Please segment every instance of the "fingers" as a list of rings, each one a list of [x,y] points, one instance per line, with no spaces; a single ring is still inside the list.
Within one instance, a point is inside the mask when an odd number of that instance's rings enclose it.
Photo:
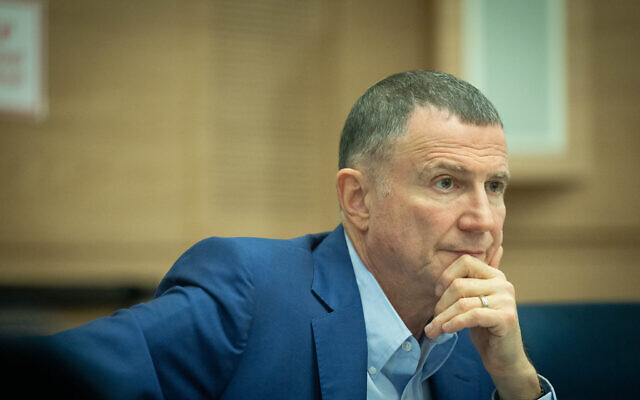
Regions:
[[[441,275],[436,285],[435,292],[436,296],[441,296],[446,288],[448,288],[456,278],[474,278],[483,279],[500,278],[505,279],[504,275],[500,270],[493,268],[476,258],[469,255],[463,255],[451,264]],[[500,251],[495,254],[501,256]],[[496,259],[495,255],[492,259]]]
[[[503,238],[503,233],[501,230],[498,235],[495,237],[494,242],[487,251],[486,256],[485,262],[494,268],[499,269],[500,262],[503,252],[502,242]]]
[[[512,284],[504,279],[497,278],[487,279],[465,278],[456,278],[444,292],[434,308],[435,315],[439,315],[456,303],[459,300],[465,298],[471,298],[475,299],[474,304],[478,305],[478,301],[479,296],[483,295],[487,296],[496,293],[505,293],[510,296],[514,296],[514,289]]]
[[[440,331],[437,333],[438,325],[434,323],[433,330],[426,335],[436,337],[444,332],[451,333],[459,331],[465,328],[473,328],[478,327],[487,328],[492,335],[500,337],[504,336],[509,332],[511,325],[516,319],[515,313],[508,312],[504,310],[498,310],[483,308],[476,308],[464,313],[456,315],[452,318],[440,326]]]
[[[486,369],[494,381],[500,393],[516,393],[523,387],[523,383],[536,377],[535,370],[527,358],[523,345],[519,326],[513,285],[507,281],[503,273],[498,269],[503,253],[502,247],[496,241],[496,246],[486,252],[486,263],[467,255],[460,257],[445,269],[437,281],[435,291],[439,299],[434,308],[434,316],[425,329],[426,336],[433,339],[444,333],[453,333],[469,327],[470,337],[479,354]]]
[[[499,293],[485,296],[490,307],[484,308],[479,296],[473,297],[463,297],[458,299],[449,307],[435,316],[425,329],[425,333],[429,338],[434,338],[445,332],[447,333],[456,332],[465,328],[481,327],[488,328],[491,333],[496,336],[502,336],[507,333],[516,319],[514,298],[509,295]]]
[[[481,327],[488,328],[492,335],[501,336],[513,328],[513,321],[517,319],[515,308],[515,291],[513,285],[507,281],[504,273],[497,269],[503,252],[501,246],[492,257],[491,266],[473,257],[466,255],[459,258],[444,271],[438,281],[435,294],[441,297],[434,308],[434,317],[424,330],[428,337],[434,338],[445,332],[454,332],[464,328]],[[488,302],[489,307],[484,307],[479,296],[485,296]]]
[[[503,248],[504,247],[500,246],[492,258],[489,262],[489,265],[494,268],[499,269],[501,259],[504,252]]]

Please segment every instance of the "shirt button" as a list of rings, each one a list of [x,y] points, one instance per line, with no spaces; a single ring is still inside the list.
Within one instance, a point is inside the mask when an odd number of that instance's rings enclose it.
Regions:
[[[370,366],[368,370],[368,372],[372,375],[376,374],[377,373],[377,369],[373,366]]]
[[[412,344],[408,341],[404,341],[402,345],[402,349],[407,352],[411,351],[412,347]]]

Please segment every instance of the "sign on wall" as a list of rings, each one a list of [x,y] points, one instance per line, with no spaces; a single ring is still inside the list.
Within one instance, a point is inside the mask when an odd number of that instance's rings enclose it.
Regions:
[[[5,114],[25,116],[40,119],[46,115],[47,107],[45,88],[44,5],[39,1],[14,1],[0,0],[0,113]]]

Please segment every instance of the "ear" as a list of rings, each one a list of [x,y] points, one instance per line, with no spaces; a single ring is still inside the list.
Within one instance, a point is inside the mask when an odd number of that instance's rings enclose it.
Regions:
[[[365,231],[368,229],[369,215],[370,217],[368,198],[370,185],[363,173],[357,170],[349,168],[344,168],[338,171],[336,179],[336,186],[339,200],[344,217],[355,227],[361,231]]]

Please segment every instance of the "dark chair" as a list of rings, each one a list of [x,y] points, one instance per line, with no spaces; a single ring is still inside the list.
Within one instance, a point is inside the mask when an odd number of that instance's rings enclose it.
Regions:
[[[525,348],[540,374],[548,378],[552,383],[560,400],[581,399],[640,399],[640,303],[596,303],[592,304],[532,304],[519,306],[519,316]]]

